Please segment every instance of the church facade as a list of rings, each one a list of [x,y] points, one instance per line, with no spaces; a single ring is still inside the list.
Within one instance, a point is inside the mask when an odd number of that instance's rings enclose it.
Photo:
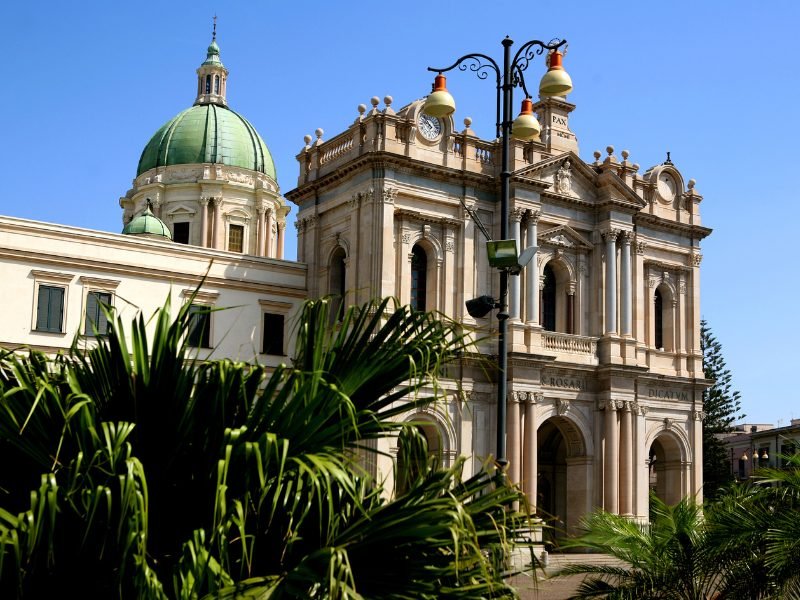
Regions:
[[[456,320],[475,340],[475,352],[448,368],[447,398],[406,419],[417,423],[446,465],[463,454],[474,471],[494,453],[496,424],[496,318],[472,318],[465,309],[465,301],[484,294],[499,296],[499,275],[489,266],[482,235],[469,213],[474,212],[495,237],[499,237],[499,142],[477,138],[467,118],[460,130],[453,119],[425,116],[419,99],[396,110],[390,97],[361,106],[352,125],[325,141],[321,130],[300,149],[298,186],[281,197],[270,152],[253,125],[226,105],[227,75],[215,40],[197,73],[196,103],[162,126],[144,147],[132,188],[121,199],[124,236],[0,216],[0,269],[12,292],[0,321],[0,343],[6,347],[30,346],[53,352],[68,347],[77,334],[84,344],[103,331],[98,303],[112,304],[124,313],[151,313],[170,292],[175,301],[232,309],[198,317],[194,341],[201,356],[223,356],[275,364],[291,353],[290,322],[303,299],[334,295],[351,305],[387,295]],[[700,241],[711,232],[700,224],[700,194],[669,159],[644,171],[612,147],[584,162],[568,119],[575,106],[562,97],[543,97],[533,106],[543,127],[540,140],[512,143],[510,230],[520,247],[536,247],[534,257],[520,275],[510,277],[509,299],[508,438],[509,473],[542,515],[554,517],[567,531],[596,506],[644,521],[648,519],[648,493],[651,488],[669,502],[703,493],[701,444],[703,375],[700,342]],[[286,198],[297,207],[298,262],[283,259],[284,231],[290,210]],[[369,468],[391,480],[397,448],[387,442]]]

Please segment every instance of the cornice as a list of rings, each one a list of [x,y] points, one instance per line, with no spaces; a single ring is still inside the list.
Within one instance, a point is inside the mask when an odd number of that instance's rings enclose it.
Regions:
[[[210,275],[181,273],[164,269],[112,263],[96,260],[71,256],[65,257],[14,249],[0,248],[0,258],[18,260],[29,264],[32,263],[76,271],[84,270],[101,271],[105,274],[122,277],[137,276],[152,280],[166,281],[175,284],[182,284],[194,287],[203,281],[210,286],[226,289],[275,294],[301,299],[307,298],[308,294],[305,286],[301,287],[262,282],[239,280]],[[306,265],[299,264],[299,270],[306,271]]]
[[[713,229],[697,225],[677,222],[653,215],[643,213],[639,213],[633,217],[635,225],[645,225],[653,229],[665,231],[672,231],[680,233],[699,240],[704,238],[711,234]]]
[[[145,252],[150,255],[186,259],[200,260],[205,263],[230,264],[245,268],[263,269],[268,268],[273,272],[299,275],[298,271],[306,271],[306,265],[298,262],[236,253],[210,248],[105,232],[11,217],[0,216],[0,233],[6,232],[23,235],[26,239],[33,236],[55,240],[66,241],[84,246],[88,243],[92,243],[124,251]],[[50,255],[33,251],[0,247],[0,253],[11,254],[15,253],[43,260]],[[97,262],[105,269],[112,267],[111,263]],[[82,258],[69,258],[77,262]]]

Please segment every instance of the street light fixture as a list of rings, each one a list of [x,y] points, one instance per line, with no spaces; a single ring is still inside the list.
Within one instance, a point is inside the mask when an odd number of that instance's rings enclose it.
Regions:
[[[508,225],[511,170],[510,172],[509,148],[511,136],[525,140],[534,139],[541,129],[533,113],[531,95],[526,87],[523,73],[535,57],[549,51],[548,71],[540,82],[539,96],[564,96],[572,90],[571,81],[562,64],[562,54],[559,49],[566,46],[566,40],[547,43],[537,40],[528,41],[521,46],[512,59],[511,52],[512,41],[507,35],[503,42],[503,68],[493,59],[485,54],[473,53],[462,56],[448,67],[438,68],[429,67],[428,71],[437,72],[433,90],[423,106],[423,112],[435,117],[445,117],[455,112],[455,101],[446,88],[445,73],[457,68],[462,71],[471,70],[481,79],[486,79],[494,70],[496,87],[496,130],[502,146],[500,181],[501,185],[500,208],[500,241],[487,242],[490,264],[500,270],[500,298],[496,301],[489,296],[472,308],[482,310],[491,305],[481,316],[497,307],[498,330],[497,464],[503,471],[508,463],[506,455],[507,366],[508,352],[506,335],[508,314],[507,295],[509,274],[518,274],[535,252],[535,246],[517,255],[516,240],[508,240]],[[513,89],[520,86],[525,94],[520,114],[512,123]],[[475,317],[468,302],[467,311]],[[513,241],[513,255],[508,244]]]

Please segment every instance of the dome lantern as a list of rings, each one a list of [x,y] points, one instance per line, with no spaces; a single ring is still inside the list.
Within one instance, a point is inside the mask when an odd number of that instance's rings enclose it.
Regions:
[[[226,95],[226,88],[228,71],[220,60],[220,49],[216,42],[216,15],[214,21],[211,44],[208,46],[206,59],[197,70],[198,79],[197,94],[195,105],[214,104],[221,106],[227,106]]]

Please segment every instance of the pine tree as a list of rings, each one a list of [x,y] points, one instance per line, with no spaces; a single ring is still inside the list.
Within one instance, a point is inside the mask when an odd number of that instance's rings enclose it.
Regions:
[[[706,321],[701,320],[701,346],[705,379],[713,380],[713,385],[706,390],[703,395],[705,418],[703,422],[703,448],[704,496],[711,499],[715,498],[720,488],[733,479],[730,460],[723,443],[717,434],[731,433],[734,421],[743,419],[745,415],[741,411],[740,393],[731,389],[732,375],[725,362],[722,352],[722,346],[713,335]]]

